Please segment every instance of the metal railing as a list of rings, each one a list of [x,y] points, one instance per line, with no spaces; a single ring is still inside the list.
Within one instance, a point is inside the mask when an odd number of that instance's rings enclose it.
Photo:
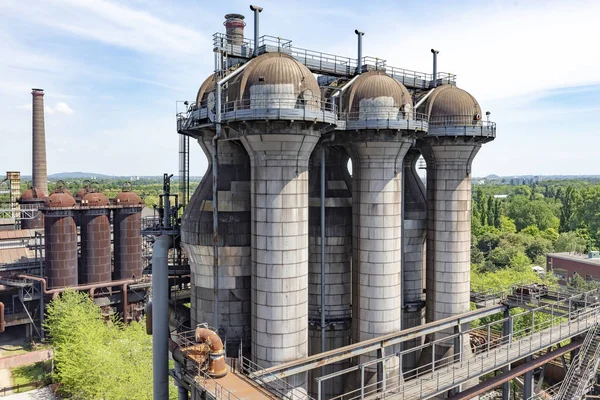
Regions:
[[[559,400],[581,399],[598,367],[600,351],[600,345],[598,336],[599,326],[597,324],[589,330],[578,354],[576,359],[572,362],[569,368],[558,393],[555,398]]]
[[[278,377],[274,374],[270,374],[262,375],[258,378],[253,377],[259,372],[265,371],[264,369],[241,354],[238,357],[238,362],[244,375],[251,379],[256,383],[265,388],[265,389],[281,398],[288,400],[315,400],[309,396],[302,390],[290,384],[285,380]],[[262,382],[265,377],[271,378],[268,383]]]
[[[240,120],[263,120],[267,119],[280,120],[299,120],[320,121],[335,124],[337,120],[336,113],[336,107],[334,103],[308,98],[304,100],[295,96],[285,98],[286,94],[280,96],[269,96],[240,100],[224,103],[222,107],[222,122],[230,122]]]
[[[292,41],[274,36],[265,35],[260,37],[258,42],[259,54],[267,52],[280,52],[288,54],[306,66],[313,72],[329,75],[345,77],[353,76],[358,69],[356,58],[337,55],[292,46]],[[392,77],[410,88],[427,89],[431,87],[434,80],[439,84],[456,84],[456,75],[439,71],[435,77],[431,74],[387,65],[387,61],[378,57],[364,56],[361,60],[361,71],[378,70],[384,71]],[[213,35],[214,50],[230,57],[252,58],[254,47],[254,40],[244,38],[240,44],[234,45],[226,34],[218,32]]]
[[[526,356],[551,345],[584,332],[599,319],[599,309],[597,303],[583,311],[571,311],[567,318],[558,317],[551,313],[551,318],[536,325],[533,316],[534,310],[523,313],[532,315],[532,325],[508,336],[501,336],[495,343],[489,342],[484,346],[475,350],[474,354],[467,359],[462,354],[462,348],[459,362],[452,362],[456,355],[447,357],[429,364],[430,372],[419,374],[418,369],[415,378],[394,387],[387,384],[387,395],[393,395],[393,399],[410,399],[415,393],[419,393],[423,396],[433,396],[483,374],[491,372],[511,362],[521,359]],[[437,363],[444,366],[436,371]],[[509,317],[511,321],[521,315]],[[504,323],[502,319],[492,324]],[[544,307],[553,309],[554,305]]]
[[[545,348],[586,331],[592,326],[600,321],[600,305],[596,296],[597,290],[564,297],[557,301],[475,328],[456,333],[420,346],[365,362],[356,366],[318,378],[319,385],[322,381],[356,371],[360,374],[359,387],[333,399],[342,400],[369,398],[373,396],[397,399],[427,398],[443,392],[474,378],[493,371]],[[415,351],[421,352],[428,348],[432,355],[431,361],[412,370],[404,371],[404,376],[411,379],[404,382],[396,376],[389,377],[386,373],[386,364],[392,357],[401,357]],[[465,341],[476,331],[487,331],[487,340],[465,351]],[[373,374],[377,366],[383,370],[383,379],[372,381],[365,381],[365,370]],[[510,330],[508,334],[504,334],[504,325],[514,326],[514,321],[532,321],[517,330]],[[458,344],[458,354],[449,351],[447,356],[440,358],[433,358],[439,348],[447,350]],[[546,319],[536,320],[535,315],[540,312],[546,315]],[[565,314],[565,304],[569,307]]]

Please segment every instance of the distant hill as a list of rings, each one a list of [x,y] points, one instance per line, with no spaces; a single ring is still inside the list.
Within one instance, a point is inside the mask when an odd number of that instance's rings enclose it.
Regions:
[[[83,172],[63,172],[59,173],[48,175],[48,179],[53,180],[64,179],[68,178],[77,179],[91,178],[94,177],[98,179],[104,179],[113,178],[113,176],[95,173]]]

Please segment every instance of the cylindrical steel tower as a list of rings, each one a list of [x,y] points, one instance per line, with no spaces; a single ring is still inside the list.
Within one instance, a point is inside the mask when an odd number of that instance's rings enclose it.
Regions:
[[[415,133],[425,127],[413,119],[411,96],[404,86],[381,71],[363,73],[346,91],[343,100],[348,138],[347,149],[352,158],[353,176],[353,224],[352,305],[353,342],[359,342],[400,330],[402,314],[401,264],[402,260],[402,173],[404,156],[414,142]],[[387,379],[396,379],[399,375],[399,359],[392,357],[386,362]],[[377,366],[373,364],[366,368],[368,381],[373,379]],[[376,355],[360,356],[361,363],[374,359]]]
[[[109,207],[110,201],[103,193],[89,192],[81,199],[80,218],[81,254],[79,269],[79,283],[84,284],[101,283],[111,281],[111,236],[109,216],[110,212]]]
[[[141,277],[142,273],[142,248],[141,225],[141,212],[143,205],[139,196],[125,187],[115,198],[113,202],[113,230],[114,252],[114,263],[113,280],[121,280]]]
[[[250,163],[247,153],[239,141],[221,141],[218,147],[219,230],[218,277],[219,281],[216,295],[219,303],[219,334],[227,343],[227,352],[232,356],[236,356],[241,343],[243,346],[244,354],[248,356],[251,342],[250,294],[251,278],[250,183]],[[191,318],[193,327],[200,323],[213,324],[215,291],[214,282],[212,190],[211,140],[215,132],[204,132],[202,138],[199,142],[208,159],[209,165],[202,181],[194,193],[184,213],[181,230],[182,242],[190,261],[192,280]]]
[[[251,188],[252,222],[252,357],[263,368],[308,356],[308,164],[310,155],[328,121],[332,124],[336,121],[332,112],[322,112],[320,90],[315,78],[307,68],[284,53],[267,53],[253,59],[246,68],[229,87],[228,99],[237,99],[232,103],[224,105],[223,122],[233,125],[250,157],[252,180]],[[286,379],[298,394],[305,393],[307,376],[305,372]]]
[[[435,89],[429,98],[426,105],[430,123],[430,129],[422,149],[427,162],[427,200],[428,204],[427,225],[426,297],[427,309],[427,321],[434,321],[468,312],[470,303],[470,256],[471,234],[471,164],[482,144],[495,138],[495,124],[481,121],[481,109],[475,98],[465,91],[450,85],[442,85]],[[436,360],[451,356],[454,342],[444,339],[455,332],[449,331],[433,335],[430,340],[436,341]],[[466,351],[469,345],[466,339],[462,346]],[[423,360],[430,364],[432,360]]]
[[[45,194],[36,188],[32,186],[21,195],[18,202],[23,206],[22,209],[25,209],[25,207],[34,209],[31,211],[39,210],[40,207],[43,207],[45,200]],[[29,219],[21,219],[21,229],[39,229],[44,227],[44,221],[42,213],[40,211],[35,218]]]
[[[347,169],[348,157],[344,149],[327,143],[317,145],[311,156],[309,175],[309,355],[342,347],[351,344],[351,264],[352,242],[352,206],[351,179]],[[325,146],[325,266],[325,310],[321,310],[321,154],[322,146]],[[322,395],[327,398],[342,394],[345,386],[341,380],[328,380],[322,389]],[[317,390],[314,379],[322,374],[320,369],[311,370],[309,390],[312,397],[317,398]],[[350,367],[349,363],[345,362],[326,367],[325,374]],[[326,347],[322,350],[322,312],[324,312],[326,325],[325,338]]]
[[[72,286],[77,286],[78,282],[77,271],[77,231],[74,216],[74,212],[75,200],[68,194],[63,192],[63,188],[57,188],[46,200],[45,205],[41,209],[44,215],[45,243],[45,262],[44,271],[47,278],[49,288],[56,288]]]
[[[411,148],[406,155],[404,161],[404,212],[403,223],[404,239],[403,284],[402,288],[403,296],[403,330],[423,324],[425,319],[425,252],[426,230],[426,214],[427,208],[425,187],[417,171],[416,163],[420,156],[420,152],[415,148]],[[410,371],[417,367],[421,351],[415,351],[405,355],[402,364],[404,371]],[[405,343],[403,351],[423,344],[420,337]]]
[[[44,93],[43,89],[32,89],[32,139],[33,143],[32,148],[32,185],[43,193],[48,193],[47,178],[46,145],[45,138],[44,105],[43,99]]]

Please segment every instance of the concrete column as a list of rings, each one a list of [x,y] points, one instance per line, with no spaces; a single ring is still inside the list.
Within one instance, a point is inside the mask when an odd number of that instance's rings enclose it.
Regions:
[[[352,241],[352,204],[351,179],[347,167],[348,157],[344,149],[325,144],[326,157],[325,170],[326,175],[325,206],[325,284],[326,324],[326,349],[321,348],[321,192],[320,188],[321,172],[321,145],[317,146],[311,155],[309,175],[309,331],[309,355],[346,346],[351,343],[351,263]],[[336,397],[344,392],[344,378],[339,378],[326,381],[321,388],[324,398]],[[317,388],[314,379],[321,376],[321,369],[312,369],[309,374],[309,392],[312,398],[317,398]],[[324,368],[326,374],[350,367],[349,360]]]
[[[397,132],[380,131],[376,132],[360,132],[351,137],[348,147],[353,163],[353,257],[352,274],[353,342],[362,341],[400,330],[402,314],[401,266],[402,254],[401,242],[402,220],[401,210],[402,190],[402,165],[404,156],[415,140],[403,137]],[[387,377],[398,376],[399,360],[392,357],[386,366]],[[366,379],[371,381],[376,371],[376,365],[366,368]],[[374,355],[360,356],[361,363],[374,359]],[[389,356],[400,349],[385,349]]]
[[[403,329],[407,329],[423,324],[425,320],[424,294],[425,282],[425,252],[426,230],[426,215],[427,205],[425,195],[425,187],[418,173],[416,164],[421,152],[411,148],[404,158],[404,218],[403,222],[404,240],[403,283],[402,291],[404,300]],[[411,371],[419,365],[420,350],[404,355],[402,366],[404,371]],[[403,350],[407,350],[413,347],[417,347],[423,344],[423,337],[405,342]]]
[[[427,321],[435,321],[470,311],[470,261],[471,227],[471,164],[481,145],[473,143],[465,143],[449,138],[432,139],[423,149],[427,162],[427,198],[428,204],[427,227],[426,292]],[[452,355],[453,341],[451,339],[436,343],[436,359],[446,358]],[[454,333],[450,330],[437,333],[431,339],[439,341]],[[467,336],[465,338],[464,352],[469,352]]]
[[[219,174],[218,181],[219,223],[220,242],[219,255],[219,286],[217,295],[219,300],[219,333],[227,345],[228,356],[236,356],[241,342],[245,355],[249,356],[251,336],[250,323],[251,252],[250,209],[250,160],[241,142],[220,141],[218,145]],[[209,161],[208,169],[185,210],[182,222],[182,243],[190,261],[192,280],[191,318],[193,327],[200,323],[214,324],[214,294],[213,235],[211,146],[212,133],[205,133],[200,143]]]
[[[308,164],[310,155],[319,138],[319,133],[312,130],[312,125],[305,126],[274,121],[268,126],[258,125],[250,127],[241,138],[251,160],[252,246],[252,352],[253,360],[263,368],[306,357],[308,353]],[[307,377],[306,373],[287,378],[288,383],[305,394]]]

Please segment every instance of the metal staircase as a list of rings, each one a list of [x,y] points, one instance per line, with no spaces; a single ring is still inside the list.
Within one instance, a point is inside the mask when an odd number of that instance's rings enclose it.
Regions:
[[[577,400],[582,399],[592,383],[597,369],[600,363],[600,324],[596,323],[588,332],[583,343],[577,358],[571,365],[557,395],[552,400]]]

